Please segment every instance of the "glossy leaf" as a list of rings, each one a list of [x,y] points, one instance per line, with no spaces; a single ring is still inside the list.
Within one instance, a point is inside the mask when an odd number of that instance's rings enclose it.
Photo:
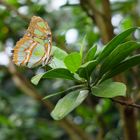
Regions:
[[[87,53],[86,58],[85,56],[85,60],[86,62],[91,61],[93,60],[97,49],[97,45],[93,45],[93,47],[91,47]]]
[[[75,80],[74,75],[72,73],[71,74],[69,70],[62,68],[56,68],[58,69],[53,69],[46,72],[42,74],[39,74],[35,76],[31,79],[31,82],[36,85],[37,85],[41,78],[58,78],[71,80]]]
[[[91,61],[89,61],[86,63],[80,66],[80,67],[77,72],[79,75],[79,76],[88,80],[89,79],[91,74],[95,68],[97,64],[97,61],[95,60]]]
[[[115,49],[111,52],[111,53],[106,59],[102,65],[100,71],[100,75],[104,74],[106,72],[110,69],[111,69],[116,66],[128,56],[133,51],[138,48],[140,48],[140,43],[138,43],[134,41],[131,41],[124,43],[120,45]]]
[[[105,59],[118,45],[123,42],[126,37],[127,37],[137,29],[139,28],[133,27],[135,28],[131,28],[126,30],[115,37],[107,44],[101,53],[98,60],[99,62]]]
[[[50,67],[54,69],[59,68],[66,68],[65,64],[63,63],[65,62],[55,57],[52,58],[54,59],[52,59],[50,64],[49,65]]]
[[[61,99],[59,100],[54,109],[51,113],[51,115],[55,120],[59,120],[63,118],[69,113],[83,102],[88,95],[88,90],[83,90],[81,91],[74,91],[68,94]]]
[[[96,86],[92,87],[92,94],[99,97],[110,98],[112,98],[118,96],[125,96],[126,94],[126,88],[125,84],[118,82],[110,82],[110,80],[107,80],[105,81],[100,84]]]
[[[51,54],[52,56],[52,60],[50,64],[49,65],[50,67],[55,68],[66,68],[66,67],[63,61],[68,54],[63,50],[55,46],[54,47],[53,45]]]
[[[56,58],[60,60],[64,60],[65,58],[68,54],[63,50],[55,46],[53,46],[52,49],[52,55]]]
[[[64,60],[64,62],[66,66],[71,72],[75,73],[80,66],[82,62],[82,60],[81,56],[78,52],[74,52],[72,53],[67,56],[66,57]]]
[[[133,56],[122,62],[117,66],[115,67],[117,68],[110,70],[107,74],[106,73],[102,79],[102,81],[103,81],[112,77],[120,73],[121,73],[126,70],[136,65],[140,64],[140,54],[138,55]]]
[[[33,77],[32,76],[31,82],[35,85],[37,85],[41,79],[43,77],[44,73],[39,73],[41,74],[38,74]]]

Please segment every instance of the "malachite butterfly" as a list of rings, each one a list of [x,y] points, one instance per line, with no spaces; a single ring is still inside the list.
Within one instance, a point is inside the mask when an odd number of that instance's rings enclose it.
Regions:
[[[16,65],[21,66],[25,66],[31,68],[38,66],[42,64],[42,66],[44,66],[48,64],[50,60],[51,56],[50,56],[52,45],[52,36],[51,32],[50,27],[49,27],[47,22],[41,18],[37,16],[33,16],[31,19],[31,21],[27,30],[24,36],[17,42],[15,47],[12,52],[13,52],[13,61]]]

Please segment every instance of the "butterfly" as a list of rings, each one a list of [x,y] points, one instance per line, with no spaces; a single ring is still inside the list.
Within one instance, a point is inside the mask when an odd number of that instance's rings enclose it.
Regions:
[[[40,65],[44,66],[48,64],[50,61],[51,57],[50,52],[51,54],[52,42],[52,36],[50,28],[47,22],[40,17],[36,16],[33,16],[31,19],[29,26],[26,32],[22,38],[17,42],[14,49],[12,50],[13,54],[13,61],[16,65],[21,66],[25,66],[29,68],[32,68]]]

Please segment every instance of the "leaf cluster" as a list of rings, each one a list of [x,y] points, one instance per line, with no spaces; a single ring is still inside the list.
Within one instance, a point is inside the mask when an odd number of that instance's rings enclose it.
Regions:
[[[84,101],[89,94],[99,97],[108,98],[112,98],[118,96],[126,96],[126,84],[118,82],[114,82],[109,79],[136,65],[140,64],[140,55],[131,55],[133,51],[140,48],[140,43],[136,41],[129,41],[125,42],[125,39],[136,30],[139,29],[134,27],[126,30],[115,37],[107,44],[105,46],[103,50],[99,52],[96,44],[89,49],[86,54],[83,53],[84,47],[84,42],[85,38],[84,37],[80,52],[73,52],[69,54],[57,47],[53,45],[52,55],[53,53],[53,60],[50,65],[51,69],[44,73],[39,74],[33,77],[31,80],[33,84],[37,85],[42,78],[59,78],[68,80],[72,80],[81,84],[71,87],[65,91],[60,92],[52,94],[48,96],[44,97],[44,99],[61,94],[67,94],[59,100],[51,114],[51,115],[55,120],[59,120],[66,116],[70,112]]]

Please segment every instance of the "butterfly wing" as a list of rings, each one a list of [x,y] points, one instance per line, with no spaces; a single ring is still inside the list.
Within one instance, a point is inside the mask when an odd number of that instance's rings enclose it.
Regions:
[[[30,67],[28,68],[34,67],[40,65],[40,64],[45,65],[48,63],[50,55],[52,44],[51,32],[49,27],[47,23],[43,19],[39,17],[33,16],[31,20],[30,24],[25,34],[16,44],[16,45],[14,49],[13,60],[16,65],[25,66]]]
[[[18,41],[14,49],[13,60],[16,65],[22,66],[26,66],[30,68],[33,67],[37,66],[41,64],[45,65],[46,64],[45,62],[47,61],[47,64],[50,56],[50,49],[52,49],[48,46],[46,46],[50,44],[46,43],[46,40],[40,40],[40,42],[35,40],[39,40],[38,39],[34,39],[29,37],[24,36],[23,38]]]
[[[41,18],[36,16],[33,16],[29,25],[29,26],[27,30],[27,34],[31,36],[39,38],[44,40],[44,39],[48,38],[47,39],[51,40],[51,31],[49,25],[48,27],[48,23]]]
[[[50,56],[50,50],[51,48],[47,42],[46,44],[46,40],[40,40],[40,42],[35,41],[36,39],[33,40],[36,42],[37,42],[37,43],[32,52],[31,53],[30,58],[27,65],[29,67],[35,67],[41,64],[44,66],[45,65],[48,63]]]

